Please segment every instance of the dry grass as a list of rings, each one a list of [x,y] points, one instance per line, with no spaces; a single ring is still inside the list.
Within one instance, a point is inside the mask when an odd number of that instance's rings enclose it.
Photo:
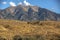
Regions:
[[[14,39],[19,40],[60,40],[60,22],[59,21],[55,22],[57,21],[47,21],[33,22],[27,22],[14,20],[8,20],[0,19],[0,39],[3,40],[16,40]],[[16,38],[16,36],[17,36],[17,37]]]

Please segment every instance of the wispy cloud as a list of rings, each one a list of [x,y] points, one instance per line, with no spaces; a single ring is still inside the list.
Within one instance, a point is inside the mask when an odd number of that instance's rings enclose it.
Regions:
[[[17,5],[13,2],[9,2],[10,6],[15,6]]]
[[[2,4],[7,4],[7,2],[2,2]]]
[[[24,1],[23,3],[27,6],[32,4],[30,4],[30,3],[25,0]]]

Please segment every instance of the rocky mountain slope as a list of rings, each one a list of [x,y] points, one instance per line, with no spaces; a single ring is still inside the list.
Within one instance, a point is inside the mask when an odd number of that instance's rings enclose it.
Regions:
[[[47,10],[47,9],[35,6],[27,6],[19,5],[15,7],[12,6],[7,8],[3,10],[0,10],[0,18],[3,19],[12,19],[25,21],[60,21],[60,14],[58,14],[49,10]]]

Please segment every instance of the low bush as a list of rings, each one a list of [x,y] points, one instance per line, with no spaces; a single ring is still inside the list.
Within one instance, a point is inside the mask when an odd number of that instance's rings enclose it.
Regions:
[[[19,35],[15,35],[13,38],[13,40],[22,40],[21,36]]]
[[[0,40],[7,40],[7,39],[0,36]]]

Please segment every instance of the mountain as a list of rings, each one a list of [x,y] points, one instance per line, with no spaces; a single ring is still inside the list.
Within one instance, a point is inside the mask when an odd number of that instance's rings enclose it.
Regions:
[[[35,6],[29,6],[19,5],[14,7],[12,6],[7,8],[3,10],[0,10],[0,19],[11,19],[24,21],[60,21],[60,14],[53,12],[47,9]]]

